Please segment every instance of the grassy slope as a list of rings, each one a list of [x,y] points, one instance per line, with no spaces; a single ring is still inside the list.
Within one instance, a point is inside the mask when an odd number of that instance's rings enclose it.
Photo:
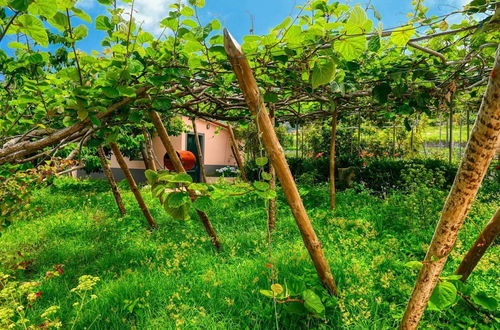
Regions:
[[[141,329],[174,328],[234,329],[245,328],[272,328],[275,321],[273,306],[270,299],[261,295],[259,289],[269,289],[268,248],[266,233],[266,216],[262,201],[249,197],[219,203],[209,214],[224,244],[224,251],[216,255],[198,221],[179,221],[169,218],[147,192],[143,193],[161,229],[151,233],[145,229],[145,221],[130,192],[124,192],[124,199],[129,215],[119,218],[112,196],[103,182],[80,182],[64,180],[52,187],[38,192],[32,204],[40,210],[33,218],[17,222],[0,237],[0,260],[7,269],[12,266],[12,256],[19,251],[34,264],[25,272],[17,272],[20,279],[39,279],[55,264],[64,264],[65,273],[42,284],[43,298],[29,311],[38,314],[53,303],[62,307],[59,316],[65,325],[74,319],[73,303],[77,299],[69,290],[76,286],[78,277],[87,273],[102,278],[93,292],[99,297],[85,307],[76,327],[124,329],[136,326]],[[361,329],[394,328],[402,314],[416,275],[415,271],[403,266],[406,261],[423,259],[426,245],[431,239],[434,225],[445,193],[436,195],[424,201],[413,201],[402,194],[383,201],[364,193],[349,191],[339,193],[337,211],[333,214],[328,211],[327,188],[310,188],[304,198],[342,293],[340,300],[323,296],[328,306],[325,320],[294,316],[284,311],[282,305],[277,305],[280,328],[298,328],[322,326]],[[323,294],[293,219],[280,194],[277,228],[273,236],[272,253],[279,283],[286,283],[297,290],[308,288]],[[479,232],[473,222],[481,228],[494,211],[495,203],[477,202],[462,232],[460,239],[447,267],[447,274],[455,269],[461,256]],[[441,328],[447,320],[457,325],[469,319],[482,324],[484,317],[461,302],[451,310],[444,312],[427,312],[424,322]],[[488,253],[470,280],[473,285],[491,293],[496,290],[498,247]],[[138,302],[131,309],[129,301]]]

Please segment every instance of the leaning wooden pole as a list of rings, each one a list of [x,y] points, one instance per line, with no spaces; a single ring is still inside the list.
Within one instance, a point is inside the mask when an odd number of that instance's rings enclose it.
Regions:
[[[148,223],[151,228],[157,228],[157,226],[140,192],[130,171],[117,144],[111,141],[110,145],[115,156],[118,162],[133,193]]]
[[[249,64],[240,46],[225,28],[224,33],[224,46],[250,110],[255,117],[258,129],[262,135],[262,141],[269,157],[271,165],[273,165],[299,229],[306,247],[310,255],[321,281],[331,294],[337,295],[338,291],[328,263],[325,257],[319,240],[314,230],[306,211],[292,175],[286,160],[285,155],[276,135],[255,79]]]
[[[119,209],[121,214],[124,215],[126,214],[126,210],[120,193],[113,175],[109,164],[102,147],[98,147],[98,155],[101,161],[103,168],[104,173],[107,178],[117,205]]]
[[[167,152],[176,172],[181,173],[186,173],[186,172],[176,151],[171,141],[160,117],[157,112],[153,111],[149,111],[149,115],[153,124],[154,125],[161,140]],[[220,242],[213,226],[206,213],[202,211],[197,210],[197,213],[207,232],[217,250],[220,250],[221,246]],[[191,190],[187,190],[192,200],[196,198],[195,192]]]
[[[145,139],[145,151],[147,164],[147,168],[151,170],[156,172],[157,168],[154,159],[153,152],[154,154],[153,146],[151,142],[151,138],[149,133],[147,129],[143,128],[143,135]]]
[[[235,137],[234,132],[231,125],[227,125],[228,132],[230,136],[231,146],[232,151],[235,158],[238,166],[240,170],[242,180],[246,182],[247,180],[248,182],[247,178],[243,160],[239,151],[238,144]]]
[[[206,172],[204,164],[204,156],[202,152],[196,125],[196,118],[193,117],[192,120],[193,131],[195,136],[195,143],[198,155],[198,163],[200,167],[201,172],[201,176],[202,182],[206,183],[207,179]]]
[[[464,258],[460,264],[456,272],[457,275],[462,275],[461,281],[465,282],[468,278],[486,251],[492,244],[500,234],[500,208],[498,208],[493,216],[489,222],[480,234],[477,239]]]
[[[330,209],[333,210],[336,208],[336,199],[335,176],[335,158],[336,142],[337,120],[337,108],[332,100],[331,107],[334,108],[333,111],[331,127],[330,153],[329,160],[329,177],[330,183],[329,181],[330,193]]]
[[[275,227],[276,223],[276,215],[277,201],[276,197],[269,199],[268,212],[268,225],[269,233],[272,233]],[[271,177],[269,181],[270,189],[276,190],[276,172],[273,165],[271,163],[269,166],[269,173]],[[270,103],[269,106],[270,109],[269,116],[274,129],[275,121],[275,108],[274,104]]]
[[[429,247],[402,321],[399,329],[416,329],[438,280],[447,259],[456,241],[458,233],[474,199],[490,163],[494,156],[500,137],[500,46],[496,54],[495,64],[490,76],[486,92],[483,98],[479,112],[453,184],[442,211],[440,219]]]

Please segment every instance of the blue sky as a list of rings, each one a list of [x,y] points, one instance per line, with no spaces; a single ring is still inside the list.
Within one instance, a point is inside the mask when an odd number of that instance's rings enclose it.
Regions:
[[[205,8],[198,10],[203,23],[207,23],[216,18],[220,20],[223,26],[228,28],[235,37],[241,41],[242,37],[250,33],[251,20],[250,15],[254,16],[254,34],[265,34],[289,15],[297,12],[296,6],[302,4],[303,0],[206,0]],[[135,0],[136,15],[137,21],[142,21],[144,29],[155,34],[160,32],[159,21],[167,16],[170,4],[178,0]],[[403,25],[407,20],[406,14],[411,11],[411,0],[373,0],[369,3],[375,6],[382,16],[383,28],[388,28]],[[466,0],[425,0],[424,4],[430,8],[429,15],[442,15],[461,8],[465,4],[469,2]],[[101,50],[99,43],[104,34],[89,27],[90,34],[88,38],[78,43],[77,47],[84,51]],[[104,7],[95,0],[81,0],[78,5],[93,17],[105,14]],[[360,4],[366,6],[368,0],[362,1],[339,1],[350,5]],[[9,40],[4,40],[0,48],[5,49]],[[460,18],[456,17],[448,23],[458,22]]]

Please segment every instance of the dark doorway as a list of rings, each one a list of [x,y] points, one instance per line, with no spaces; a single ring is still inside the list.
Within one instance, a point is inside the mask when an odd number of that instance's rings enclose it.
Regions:
[[[201,182],[201,174],[200,159],[197,150],[195,140],[195,135],[191,133],[187,133],[187,151],[191,152],[195,155],[197,160],[196,165],[194,168],[186,172],[192,177],[194,182]],[[198,136],[200,144],[202,155],[204,155],[204,135],[199,133],[198,132]]]

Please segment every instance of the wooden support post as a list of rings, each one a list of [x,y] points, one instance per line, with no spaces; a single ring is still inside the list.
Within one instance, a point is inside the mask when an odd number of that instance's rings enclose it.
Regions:
[[[459,231],[476,195],[490,163],[494,156],[500,139],[500,46],[497,50],[495,63],[488,84],[475,124],[472,131],[470,140],[466,148],[453,184],[442,211],[440,219],[429,247],[402,321],[399,329],[416,329],[449,255],[454,247]]]
[[[241,176],[243,181],[247,182],[248,181],[245,170],[243,158],[241,156],[236,138],[235,137],[234,132],[231,125],[227,124],[229,125],[226,126],[230,135],[231,144],[231,148],[234,156],[236,160],[238,166],[240,170]]]
[[[497,208],[495,213],[489,222],[480,234],[477,239],[468,252],[460,264],[456,272],[457,275],[462,275],[461,281],[465,282],[468,278],[486,251],[496,239],[500,233],[500,208]]]
[[[449,109],[450,110],[449,115],[449,151],[448,159],[450,164],[452,163],[453,155],[453,104],[452,104]]]
[[[330,154],[329,163],[329,175],[330,183],[329,181],[330,193],[330,210],[334,210],[336,206],[336,199],[335,176],[335,156],[336,142],[337,120],[337,108],[332,100],[331,105],[333,112],[331,126]]]
[[[227,30],[224,30],[224,43],[225,49],[251,112],[254,116],[261,134],[264,146],[270,159],[270,163],[274,166],[278,178],[302,236],[303,240],[321,280],[330,293],[337,295],[338,291],[333,277],[317,236],[304,207],[303,203],[285,157],[284,152],[275,133],[270,119],[254,76],[250,67],[249,63],[239,45],[232,37]]]
[[[115,156],[119,164],[134,195],[150,227],[154,229],[158,227],[157,226],[149,211],[141,194],[129,169],[117,144],[111,141],[110,145]]]
[[[269,199],[268,214],[268,224],[269,232],[272,233],[275,227],[276,221],[276,212],[277,202],[276,198]],[[270,189],[276,190],[276,172],[273,165],[269,163],[269,171],[271,178],[269,181]],[[273,103],[269,103],[269,115],[273,128],[275,124],[275,107]]]
[[[121,214],[124,215],[126,214],[126,210],[120,193],[113,175],[109,164],[102,147],[98,147],[98,155],[101,161],[103,168],[104,173],[107,178],[117,205]]]
[[[160,117],[157,112],[153,111],[149,111],[149,115],[165,148],[174,167],[176,172],[181,173],[186,173],[186,172],[176,151],[171,141]],[[217,250],[220,250],[221,246],[219,240],[211,222],[205,212],[197,210],[197,213],[208,234]],[[194,191],[188,189],[188,192],[192,200],[196,200],[196,195]]]
[[[195,138],[195,143],[198,155],[198,163],[200,167],[201,172],[201,176],[202,182],[206,183],[207,182],[207,178],[206,173],[204,162],[204,155],[201,149],[198,132],[197,133],[196,118],[194,117],[193,116],[192,121],[193,130]]]
[[[147,159],[147,168],[151,170],[156,172],[157,168],[154,159],[154,155],[153,157],[154,152],[149,132],[144,128],[143,129],[143,133],[145,140],[145,152]]]
[[[466,122],[467,134],[467,142],[469,141],[470,135],[470,110],[471,109],[467,108],[466,112],[466,116],[467,124]]]

